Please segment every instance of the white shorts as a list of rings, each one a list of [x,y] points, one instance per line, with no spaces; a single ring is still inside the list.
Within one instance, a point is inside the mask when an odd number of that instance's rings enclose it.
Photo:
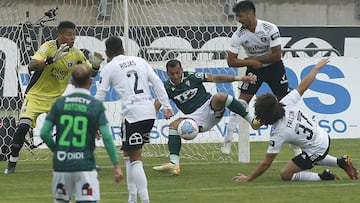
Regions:
[[[196,121],[197,124],[202,127],[202,132],[205,132],[209,130],[214,126],[221,121],[222,117],[222,115],[220,118],[218,114],[215,114],[214,110],[211,109],[211,105],[210,104],[212,97],[211,97],[199,108],[194,112],[190,114],[185,114],[184,118],[190,118]]]
[[[76,201],[100,201],[100,191],[98,178],[98,174],[96,170],[91,171],[71,172],[53,172],[52,190],[55,200],[69,201],[73,193],[75,193],[75,197]]]

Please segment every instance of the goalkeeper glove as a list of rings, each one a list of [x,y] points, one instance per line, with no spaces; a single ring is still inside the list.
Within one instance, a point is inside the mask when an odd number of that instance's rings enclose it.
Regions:
[[[104,59],[102,55],[101,54],[97,52],[92,52],[94,53],[90,53],[89,56],[89,60],[92,65],[92,68],[95,70],[99,70],[100,66]]]
[[[63,44],[60,45],[60,46],[53,57],[48,57],[45,62],[46,66],[47,65],[54,63],[57,60],[61,58],[62,58],[68,54],[69,50],[69,46],[65,43]]]

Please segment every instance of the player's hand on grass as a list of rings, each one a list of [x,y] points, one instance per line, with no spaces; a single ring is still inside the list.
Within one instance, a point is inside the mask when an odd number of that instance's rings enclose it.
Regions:
[[[241,182],[248,182],[249,180],[248,181],[248,176],[247,176],[243,174],[239,173],[240,174],[236,174],[238,175],[232,178],[233,181],[238,183]]]
[[[92,52],[94,53],[90,53],[89,56],[89,60],[92,65],[92,67],[94,70],[98,70],[99,69],[101,64],[104,60],[103,56],[100,53],[96,52]]]

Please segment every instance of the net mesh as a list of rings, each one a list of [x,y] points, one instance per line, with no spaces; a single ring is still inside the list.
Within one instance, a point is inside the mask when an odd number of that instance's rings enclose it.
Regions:
[[[235,69],[228,68],[225,60],[227,47],[231,36],[236,24],[230,11],[234,1],[230,0],[87,0],[2,0],[0,4],[0,66],[1,119],[0,124],[1,136],[0,141],[1,159],[5,160],[9,153],[9,144],[15,130],[24,91],[29,80],[29,74],[26,69],[30,59],[41,43],[56,38],[56,25],[62,20],[73,21],[77,26],[77,34],[75,46],[83,51],[86,56],[91,51],[97,51],[104,54],[104,40],[111,35],[121,36],[124,41],[127,55],[141,56],[150,62],[163,81],[167,78],[164,68],[167,60],[173,58],[181,60],[185,70],[237,75],[242,73]],[[225,161],[233,161],[237,159],[237,147],[234,143],[230,156],[222,156],[220,152],[220,143],[223,139],[229,112],[227,111],[223,120],[208,133],[201,134],[193,141],[184,142],[181,157],[201,160],[205,159]],[[144,147],[144,156],[167,156],[167,128],[170,121],[159,119],[154,127],[152,135],[152,143]],[[121,108],[118,96],[112,90],[107,96],[106,106],[111,110],[107,112],[115,139],[119,144],[120,124],[119,112]],[[210,92],[214,93],[218,91],[229,93],[237,97],[237,84],[210,84],[206,86]],[[42,143],[38,136],[40,125],[45,115],[41,115],[36,123],[40,124],[34,129],[33,135],[27,135],[27,139],[34,145]],[[36,151],[40,149],[31,149],[26,146],[22,152],[27,154],[22,159],[49,158],[48,156],[43,157]],[[96,81],[90,89],[94,95],[96,89]]]

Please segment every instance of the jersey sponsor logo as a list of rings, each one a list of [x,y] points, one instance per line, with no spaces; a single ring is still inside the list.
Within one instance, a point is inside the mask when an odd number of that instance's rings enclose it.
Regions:
[[[178,102],[182,104],[191,99],[197,94],[198,90],[198,88],[195,88],[187,90],[180,94],[174,97],[174,99],[178,101]]]
[[[271,40],[274,40],[280,37],[280,33],[278,32],[275,33],[271,35]]]
[[[53,67],[50,74],[52,77],[58,80],[64,80],[66,77],[68,73],[68,71],[62,70],[58,68],[54,67]]]
[[[57,154],[57,158],[59,161],[72,160],[77,160],[84,159],[84,153],[82,152],[72,152],[58,151]]]

